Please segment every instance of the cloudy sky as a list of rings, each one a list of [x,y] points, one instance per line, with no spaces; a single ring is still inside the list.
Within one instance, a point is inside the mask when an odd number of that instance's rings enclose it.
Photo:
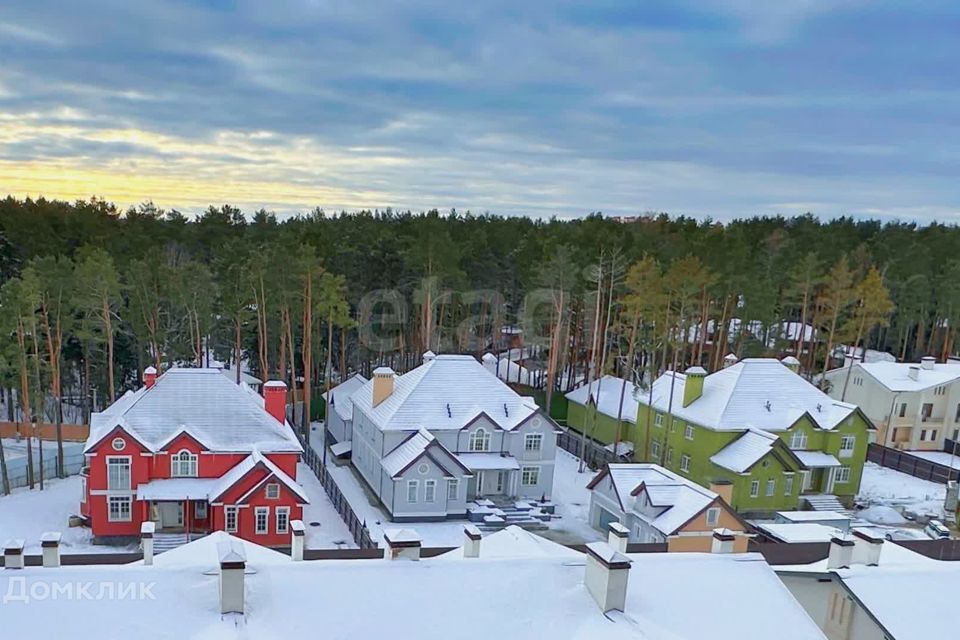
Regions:
[[[4,0],[0,5],[0,193],[73,199],[99,195],[124,206],[150,199],[163,207],[192,211],[221,202],[288,213],[320,206],[329,210],[379,207],[465,209],[511,215],[574,217],[594,211],[625,215],[655,210],[720,219],[776,213],[959,221],[960,114],[960,3],[829,0],[506,1],[226,0],[163,2],[152,0]]]

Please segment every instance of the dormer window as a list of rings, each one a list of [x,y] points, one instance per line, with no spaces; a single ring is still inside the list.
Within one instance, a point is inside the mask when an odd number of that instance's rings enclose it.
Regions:
[[[485,428],[479,428],[471,434],[469,442],[469,451],[474,452],[485,452],[490,450],[490,434]]]
[[[171,457],[171,477],[197,477],[197,456],[186,449],[181,451]]]
[[[790,448],[796,450],[802,450],[806,449],[808,441],[807,434],[802,431],[798,431],[792,434]]]

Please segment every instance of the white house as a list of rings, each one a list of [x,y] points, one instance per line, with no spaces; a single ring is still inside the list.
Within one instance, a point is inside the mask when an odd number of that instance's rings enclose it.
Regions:
[[[829,384],[829,395],[834,398],[858,405],[877,427],[877,442],[885,446],[911,450],[942,450],[944,438],[958,439],[960,435],[960,362],[937,363],[933,357],[925,357],[918,363],[876,362],[857,363],[847,368],[835,369],[826,373],[825,378]]]
[[[348,397],[352,407],[350,435],[352,464],[395,520],[431,520],[466,516],[468,503],[480,499],[512,501],[517,498],[538,499],[551,497],[556,446],[556,427],[532,399],[518,395],[471,356],[437,355],[427,352],[422,365],[401,376],[384,366],[374,371],[373,378],[351,393],[340,393],[340,386],[331,391],[336,406]]]
[[[341,384],[322,394],[322,398],[326,401],[326,432],[331,445],[340,445],[337,451],[347,452],[351,449],[353,416],[353,405],[350,396],[368,382],[367,378],[359,374],[350,377]]]

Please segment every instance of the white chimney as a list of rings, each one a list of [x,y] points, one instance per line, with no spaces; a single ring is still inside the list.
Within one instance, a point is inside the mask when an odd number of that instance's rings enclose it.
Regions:
[[[46,532],[41,535],[42,562],[43,567],[54,568],[61,566],[60,552],[61,532]]]
[[[928,370],[933,370],[936,360],[933,356],[925,356],[921,358],[921,368]]]
[[[376,407],[386,399],[393,393],[395,373],[390,367],[379,367],[373,371],[373,385],[372,406]]]
[[[292,533],[291,548],[291,557],[293,561],[303,561],[304,557],[305,531],[305,527],[302,520],[291,520],[290,527]]]
[[[732,353],[728,353],[723,359],[723,367],[726,368],[735,364],[739,361],[736,355]]]
[[[613,610],[624,611],[631,562],[628,557],[602,542],[594,542],[586,544],[586,558],[585,581],[586,586],[591,595],[604,613]]]
[[[415,530],[411,529],[390,529],[384,531],[384,540],[387,545],[384,557],[388,560],[406,560],[417,561],[420,559],[422,540]]]
[[[429,350],[422,354],[422,363],[425,364],[436,359],[436,355],[433,351]]]
[[[9,570],[14,569],[24,569],[24,540],[20,539],[10,539],[4,545],[4,567]]]
[[[796,357],[792,356],[787,356],[782,359],[781,362],[783,364],[795,373],[798,373],[801,365],[800,361]]]
[[[733,553],[736,539],[735,533],[729,529],[721,528],[713,530],[712,538],[711,553]]]
[[[142,522],[140,534],[144,565],[149,566],[153,565],[154,551],[154,545],[155,521]]]
[[[245,568],[246,560],[243,544],[238,540],[229,538],[220,541],[217,545],[220,566],[219,581],[220,608],[221,614],[232,613],[244,613]]]
[[[872,533],[868,530],[860,529],[855,529],[853,532],[855,548],[853,553],[854,557],[853,560],[854,564],[865,564],[868,566],[878,566],[884,540],[885,539]]]
[[[464,558],[476,558],[480,556],[481,532],[476,526],[471,524],[464,527],[465,541],[463,548],[463,554]]]
[[[852,563],[852,559],[855,542],[845,537],[836,536],[831,538],[827,563],[827,570],[835,570],[843,568],[848,568]]]
[[[908,370],[908,374],[909,378],[915,381],[919,380],[920,367],[916,365],[911,365]]]
[[[608,535],[608,544],[617,551],[621,553],[626,553],[627,549],[629,534],[629,529],[618,522],[611,522],[608,526],[609,530]]]

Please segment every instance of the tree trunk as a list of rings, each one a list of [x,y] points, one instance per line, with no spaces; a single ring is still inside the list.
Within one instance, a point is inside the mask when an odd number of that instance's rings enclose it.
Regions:
[[[114,340],[112,326],[112,312],[111,312],[108,298],[105,295],[102,302],[102,311],[104,330],[107,343],[107,357],[108,383],[111,405],[115,400],[114,359]]]
[[[4,495],[9,495],[11,490],[3,445],[2,439],[0,439],[0,489],[2,489]]]

